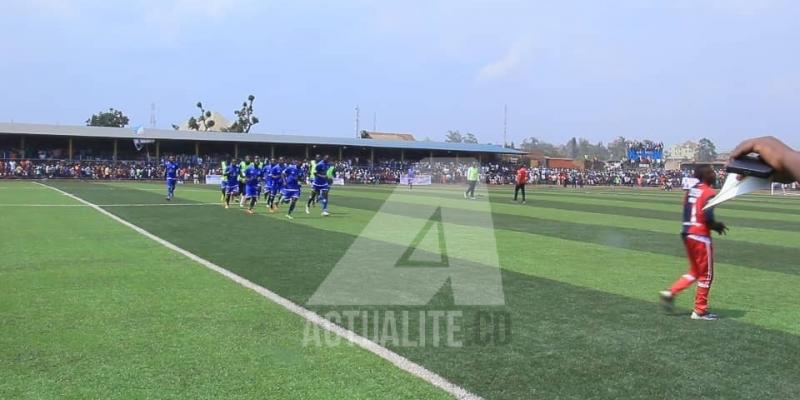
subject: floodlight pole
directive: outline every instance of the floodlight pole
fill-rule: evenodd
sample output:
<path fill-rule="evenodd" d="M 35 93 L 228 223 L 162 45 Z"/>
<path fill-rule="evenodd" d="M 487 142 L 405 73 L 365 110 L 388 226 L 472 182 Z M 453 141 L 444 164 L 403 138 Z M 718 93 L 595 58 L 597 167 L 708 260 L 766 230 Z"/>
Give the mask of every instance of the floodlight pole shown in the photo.
<path fill-rule="evenodd" d="M 507 147 L 508 143 L 507 138 L 507 105 L 504 105 L 504 128 L 503 132 L 504 140 L 504 147 Z"/>
<path fill-rule="evenodd" d="M 359 107 L 360 106 L 356 105 L 355 110 L 355 130 L 356 138 L 360 138 L 359 127 Z"/>

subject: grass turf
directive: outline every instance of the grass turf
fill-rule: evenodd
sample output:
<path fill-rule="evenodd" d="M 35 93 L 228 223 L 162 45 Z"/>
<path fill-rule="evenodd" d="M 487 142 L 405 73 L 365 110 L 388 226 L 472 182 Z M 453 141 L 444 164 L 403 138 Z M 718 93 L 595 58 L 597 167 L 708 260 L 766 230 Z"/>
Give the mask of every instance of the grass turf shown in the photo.
<path fill-rule="evenodd" d="M 44 207 L 28 208 L 0 206 L 0 215 L 6 234 L 0 244 L 0 398 L 324 398 L 449 398 L 444 393 L 363 350 L 351 346 L 329 347 L 303 346 L 296 338 L 306 325 L 299 317 L 146 238 L 87 207 Z M 13 190 L 0 190 L 0 204 L 81 204 L 51 190 L 28 183 L 4 183 Z"/>
<path fill-rule="evenodd" d="M 680 194 L 650 191 L 530 189 L 527 206 L 509 204 L 509 188 L 491 188 L 490 197 L 494 227 L 476 226 L 469 217 L 470 203 L 462 199 L 459 188 L 420 188 L 397 197 L 407 205 L 441 202 L 453 218 L 448 229 L 467 229 L 477 237 L 496 235 L 506 301 L 502 308 L 463 308 L 468 331 L 474 331 L 475 316 L 486 310 L 505 313 L 511 318 L 511 342 L 485 345 L 470 343 L 462 347 L 391 347 L 396 351 L 486 398 L 766 398 L 793 398 L 800 385 L 795 379 L 800 371 L 800 312 L 798 308 L 797 230 L 800 202 L 784 197 L 750 196 L 720 209 L 719 216 L 733 227 L 730 237 L 717 240 L 718 266 L 711 304 L 724 318 L 711 325 L 657 312 L 653 295 L 684 271 L 686 263 L 678 236 Z M 305 303 L 390 194 L 392 187 L 334 188 L 331 219 L 299 213 L 293 222 L 276 215 L 246 216 L 239 209 L 227 210 L 214 206 L 182 207 L 137 207 L 113 205 L 163 203 L 163 186 L 154 184 L 55 182 L 56 186 L 96 204 L 172 242 L 299 303 Z M 40 229 L 50 229 L 55 215 L 73 221 L 60 226 L 67 236 L 94 212 L 88 208 L 24 208 L 15 206 L 0 208 L 21 229 L 21 238 L 8 247 L 10 254 L 61 259 L 74 254 L 75 280 L 97 275 L 96 284 L 116 281 L 109 273 L 123 273 L 115 266 L 133 264 L 123 271 L 163 288 L 138 302 L 122 297 L 105 313 L 87 307 L 82 297 L 66 303 L 59 297 L 70 288 L 69 281 L 53 281 L 51 295 L 43 297 L 31 288 L 20 293 L 14 313 L 0 310 L 8 321 L 33 319 L 26 325 L 11 325 L 5 337 L 22 336 L 41 339 L 42 335 L 10 335 L 45 326 L 52 314 L 81 309 L 106 329 L 118 330 L 136 320 L 123 312 L 132 304 L 155 310 L 177 302 L 169 311 L 173 317 L 197 308 L 197 304 L 181 298 L 179 289 L 166 287 L 165 273 L 184 263 L 191 272 L 179 282 L 205 275 L 163 249 L 163 258 L 146 263 L 125 252 L 130 246 L 124 227 L 101 236 L 108 239 L 107 259 L 86 255 L 87 249 L 97 248 L 91 237 L 76 237 L 67 249 L 60 238 L 41 239 Z M 428 397 L 430 388 L 413 379 L 399 383 L 403 373 L 390 369 L 376 370 L 371 364 L 385 365 L 352 348 L 301 348 L 298 342 L 303 330 L 297 324 L 267 336 L 301 352 L 317 351 L 318 357 L 348 360 L 333 373 L 320 366 L 313 382 L 304 378 L 311 369 L 301 364 L 281 377 L 265 376 L 263 382 L 284 382 L 302 390 L 281 392 L 276 397 L 333 395 L 336 373 L 356 375 L 354 382 L 341 383 L 359 387 L 361 378 L 388 384 L 403 385 L 409 397 Z M 6 269 L 13 286 L 33 287 L 64 272 L 62 267 L 37 270 L 38 261 L 32 260 Z M 165 331 L 160 336 L 140 337 L 139 346 L 111 358 L 122 365 L 131 357 L 157 370 L 159 358 L 142 349 L 176 341 L 177 331 Z M 175 203 L 199 205 L 219 201 L 216 187 L 179 186 Z M 65 202 L 62 198 L 33 191 L 35 200 L 22 191 L 1 199 L 5 204 Z M 243 334 L 248 325 L 231 325 L 226 338 L 232 347 L 254 345 L 265 338 Z M 13 389 L 24 386 L 48 390 L 47 382 L 33 383 L 23 372 L 31 367 L 14 360 Z M 236 355 L 217 364 L 232 369 L 227 379 L 247 379 L 259 369 L 238 370 Z M 455 309 L 446 285 L 427 308 Z M 57 352 L 90 340 L 57 336 L 50 351 Z M 230 317 L 224 308 L 202 320 L 207 324 L 218 324 Z M 118 380 L 120 385 L 149 377 L 138 368 Z M 212 276 L 204 286 L 210 292 L 231 285 Z M 76 377 L 77 381 L 106 393 L 110 385 Z M 37 299 L 49 304 L 47 310 L 25 309 L 22 305 Z M 229 302 L 255 297 L 232 287 Z M 399 209 L 392 216 L 400 224 L 416 215 Z M 107 290 L 96 293 L 96 304 L 116 298 Z M 679 297 L 679 308 L 688 310 L 691 295 Z M 151 329 L 160 330 L 166 319 L 148 320 Z M 230 384 L 213 393 L 238 393 Z M 64 371 L 57 368 L 43 376 L 55 379 Z M 376 395 L 351 388 L 353 397 Z M 260 314 L 261 324 L 274 323 L 273 317 Z M 451 257 L 480 256 L 479 246 L 474 254 L 447 254 Z M 25 220 L 27 213 L 46 216 L 38 220 Z M 3 348 L 21 347 L 19 337 Z M 257 314 L 245 307 L 241 319 Z M 166 394 L 175 388 L 158 381 Z M 188 373 L 179 362 L 175 374 Z M 372 239 L 391 242 L 391 236 Z"/>

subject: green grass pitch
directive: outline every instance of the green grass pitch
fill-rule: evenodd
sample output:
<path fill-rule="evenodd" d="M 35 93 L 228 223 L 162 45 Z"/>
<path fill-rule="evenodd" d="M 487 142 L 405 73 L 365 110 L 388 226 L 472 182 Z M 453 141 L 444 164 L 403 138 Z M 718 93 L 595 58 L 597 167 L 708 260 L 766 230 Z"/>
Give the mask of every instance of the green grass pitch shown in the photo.
<path fill-rule="evenodd" d="M 753 398 L 794 399 L 800 391 L 800 251 L 800 197 L 751 195 L 722 206 L 716 214 L 732 228 L 728 236 L 716 239 L 717 266 L 710 307 L 723 318 L 713 323 L 688 320 L 692 292 L 680 296 L 676 315 L 661 313 L 655 295 L 686 270 L 686 262 L 679 236 L 681 192 L 598 188 L 582 190 L 529 187 L 527 205 L 510 204 L 511 187 L 489 188 L 493 230 L 472 222 L 460 187 L 418 188 L 400 197 L 407 204 L 424 204 L 444 196 L 453 222 L 481 236 L 495 234 L 505 297 L 505 306 L 462 308 L 468 330 L 483 311 L 508 316 L 510 336 L 498 343 L 479 343 L 464 337 L 465 346 L 385 346 L 475 394 L 488 399 Z M 0 242 L 0 398 L 244 398 L 419 399 L 450 398 L 447 393 L 356 346 L 308 346 L 303 340 L 307 326 L 302 318 L 62 194 L 32 182 L 0 181 L 0 216 L 3 232 Z M 237 207 L 222 209 L 216 186 L 178 185 L 174 202 L 165 207 L 163 185 L 151 183 L 50 181 L 49 185 L 82 198 L 174 244 L 303 306 L 395 188 L 387 186 L 335 187 L 331 195 L 331 217 L 305 215 L 300 207 L 293 222 L 259 207 L 257 216 L 246 215 Z M 455 309 L 446 284 L 426 308 Z M 416 217 L 397 209 L 397 221 Z M 321 313 L 337 309 L 308 307 Z"/>

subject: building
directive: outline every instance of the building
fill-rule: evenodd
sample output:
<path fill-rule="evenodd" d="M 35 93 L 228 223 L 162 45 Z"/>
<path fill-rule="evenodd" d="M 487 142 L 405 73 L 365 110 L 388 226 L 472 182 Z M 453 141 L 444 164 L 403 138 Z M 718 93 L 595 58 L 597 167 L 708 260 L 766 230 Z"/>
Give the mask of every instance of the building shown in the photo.
<path fill-rule="evenodd" d="M 699 147 L 699 143 L 691 141 L 687 141 L 682 144 L 676 144 L 668 148 L 665 152 L 665 160 L 671 160 L 692 161 L 696 159 Z"/>
<path fill-rule="evenodd" d="M 211 115 L 205 120 L 210 121 L 214 121 L 213 126 L 208 128 L 207 131 L 215 131 L 220 132 L 224 129 L 230 127 L 231 123 L 221 114 L 214 111 L 210 111 Z M 189 127 L 189 119 L 188 119 L 179 125 L 178 130 L 185 131 L 192 131 Z M 205 123 L 204 121 L 198 121 L 201 130 L 206 130 Z"/>
<path fill-rule="evenodd" d="M 362 165 L 373 165 L 377 160 L 386 159 L 401 160 L 420 160 L 428 157 L 471 158 L 484 162 L 497 160 L 502 155 L 511 154 L 522 155 L 521 151 L 493 145 L 404 140 L 383 140 L 316 136 L 231 133 L 153 129 L 140 129 L 11 123 L 0 123 L 0 150 L 17 158 L 38 158 L 120 160 L 141 160 L 146 156 L 158 159 L 164 154 L 218 155 L 237 158 L 246 155 L 257 155 L 268 157 L 310 158 L 317 154 L 326 154 L 337 160 L 353 160 Z M 143 146 L 135 146 L 135 140 L 147 143 Z"/>

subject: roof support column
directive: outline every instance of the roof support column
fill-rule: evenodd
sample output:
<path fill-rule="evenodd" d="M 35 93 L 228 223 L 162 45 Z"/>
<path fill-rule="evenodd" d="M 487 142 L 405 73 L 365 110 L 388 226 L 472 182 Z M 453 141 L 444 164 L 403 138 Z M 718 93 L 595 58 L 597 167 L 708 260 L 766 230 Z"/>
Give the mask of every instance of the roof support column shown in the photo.
<path fill-rule="evenodd" d="M 160 141 L 156 140 L 155 143 L 155 156 L 157 161 L 160 161 Z"/>
<path fill-rule="evenodd" d="M 273 159 L 275 158 L 275 146 L 276 145 L 272 144 L 270 146 L 270 158 Z"/>
<path fill-rule="evenodd" d="M 69 137 L 68 142 L 68 159 L 71 161 L 73 158 L 73 138 L 71 137 Z"/>
<path fill-rule="evenodd" d="M 434 159 L 434 154 L 432 150 L 429 153 L 429 158 L 431 165 L 433 165 Z"/>
<path fill-rule="evenodd" d="M 455 160 L 456 164 L 459 164 L 459 154 L 457 151 L 455 154 Z"/>
<path fill-rule="evenodd" d="M 338 149 L 338 161 L 340 161 L 341 163 L 343 152 L 342 146 L 339 146 Z"/>
<path fill-rule="evenodd" d="M 309 158 L 309 147 L 306 143 L 305 148 L 305 159 L 308 160 Z"/>
<path fill-rule="evenodd" d="M 20 148 L 21 156 L 20 158 L 24 159 L 25 157 L 25 137 L 26 136 L 22 135 L 20 137 Z"/>
<path fill-rule="evenodd" d="M 370 161 L 370 167 L 373 168 L 374 168 L 375 163 L 375 159 L 374 148 L 371 148 Z"/>
<path fill-rule="evenodd" d="M 237 159 L 239 158 L 239 147 L 238 142 L 234 144 L 234 158 Z"/>
<path fill-rule="evenodd" d="M 113 148 L 112 159 L 113 161 L 117 161 L 118 155 L 118 139 L 114 139 L 113 144 Z"/>
<path fill-rule="evenodd" d="M 199 141 L 195 141 L 195 157 L 198 158 L 200 153 L 200 150 Z"/>
<path fill-rule="evenodd" d="M 400 160 L 402 164 L 404 161 L 404 149 L 400 149 Z"/>

